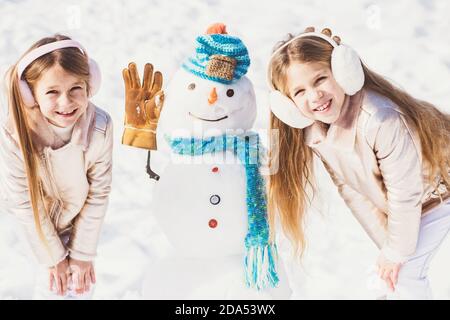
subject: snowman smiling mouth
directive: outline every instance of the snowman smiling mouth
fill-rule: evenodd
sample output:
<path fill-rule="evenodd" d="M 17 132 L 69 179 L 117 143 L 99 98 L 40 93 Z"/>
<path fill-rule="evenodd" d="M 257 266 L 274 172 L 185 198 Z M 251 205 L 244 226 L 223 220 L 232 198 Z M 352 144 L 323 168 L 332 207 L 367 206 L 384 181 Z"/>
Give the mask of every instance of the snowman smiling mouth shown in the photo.
<path fill-rule="evenodd" d="M 220 121 L 228 118 L 228 116 L 224 116 L 220 118 L 216 119 L 208 119 L 202 118 L 192 114 L 192 113 L 189 112 L 189 114 L 190 116 L 203 121 L 214 122 Z"/>

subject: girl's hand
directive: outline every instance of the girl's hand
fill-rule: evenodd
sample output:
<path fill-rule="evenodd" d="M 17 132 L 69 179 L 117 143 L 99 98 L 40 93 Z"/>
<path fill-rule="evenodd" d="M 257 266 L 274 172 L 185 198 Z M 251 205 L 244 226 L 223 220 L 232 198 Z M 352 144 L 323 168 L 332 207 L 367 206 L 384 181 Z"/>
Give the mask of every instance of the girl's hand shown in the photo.
<path fill-rule="evenodd" d="M 339 46 L 341 42 L 341 38 L 338 36 L 332 36 L 332 32 L 330 28 L 326 28 L 322 29 L 321 33 L 331 38 L 332 38 Z M 304 33 L 315 32 L 316 32 L 315 27 L 309 26 L 311 27 L 307 27 L 304 31 Z"/>
<path fill-rule="evenodd" d="M 398 274 L 401 267 L 401 263 L 395 263 L 390 261 L 385 258 L 383 254 L 380 254 L 380 255 L 377 261 L 378 270 L 378 274 L 386 283 L 390 290 L 394 291 L 398 280 Z"/>
<path fill-rule="evenodd" d="M 72 273 L 72 279 L 76 294 L 82 294 L 90 290 L 91 284 L 95 284 L 96 280 L 94 268 L 92 261 L 82 261 L 71 258 L 69 260 L 70 269 Z"/>
<path fill-rule="evenodd" d="M 57 294 L 62 296 L 66 294 L 68 282 L 70 281 L 70 269 L 69 265 L 68 258 L 65 259 L 58 263 L 56 266 L 49 268 L 49 289 L 51 292 L 56 284 Z"/>

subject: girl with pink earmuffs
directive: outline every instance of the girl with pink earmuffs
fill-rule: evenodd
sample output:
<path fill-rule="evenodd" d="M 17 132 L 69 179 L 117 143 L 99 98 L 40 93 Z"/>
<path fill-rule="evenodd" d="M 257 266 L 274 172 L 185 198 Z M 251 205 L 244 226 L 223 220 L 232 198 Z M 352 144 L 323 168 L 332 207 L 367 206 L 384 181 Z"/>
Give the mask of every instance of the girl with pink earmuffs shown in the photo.
<path fill-rule="evenodd" d="M 92 104 L 89 99 L 99 90 L 101 76 L 97 64 L 87 54 L 81 44 L 65 36 L 57 35 L 38 40 L 7 73 L 8 114 L 0 129 L 0 144 L 2 160 L 7 207 L 23 225 L 29 243 L 41 267 L 36 276 L 36 284 L 33 298 L 41 299 L 66 298 L 90 298 L 96 281 L 94 263 L 100 231 L 107 206 L 111 186 L 113 130 L 111 118 L 106 112 Z"/>

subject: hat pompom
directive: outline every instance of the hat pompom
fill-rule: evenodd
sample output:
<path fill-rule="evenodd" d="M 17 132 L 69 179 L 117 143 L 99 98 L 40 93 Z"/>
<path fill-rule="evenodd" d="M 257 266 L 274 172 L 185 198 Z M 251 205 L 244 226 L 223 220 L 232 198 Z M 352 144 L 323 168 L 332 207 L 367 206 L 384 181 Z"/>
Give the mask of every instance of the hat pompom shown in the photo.
<path fill-rule="evenodd" d="M 210 25 L 207 29 L 206 34 L 228 34 L 226 30 L 226 25 L 222 23 L 217 23 Z"/>

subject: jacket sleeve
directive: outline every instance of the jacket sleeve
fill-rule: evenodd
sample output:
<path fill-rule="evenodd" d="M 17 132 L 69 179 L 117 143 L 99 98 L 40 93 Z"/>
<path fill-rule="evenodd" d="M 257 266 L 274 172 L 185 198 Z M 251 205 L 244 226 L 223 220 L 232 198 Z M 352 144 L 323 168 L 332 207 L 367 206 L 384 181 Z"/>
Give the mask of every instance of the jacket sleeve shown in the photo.
<path fill-rule="evenodd" d="M 90 185 L 88 195 L 84 205 L 75 219 L 72 233 L 69 245 L 70 257 L 78 260 L 87 261 L 93 261 L 96 255 L 97 246 L 101 228 L 108 204 L 111 187 L 112 177 L 112 160 L 113 138 L 113 128 L 111 119 L 108 115 L 106 129 L 104 133 L 105 137 L 103 141 L 103 145 L 99 145 L 100 151 L 96 160 L 87 171 L 88 181 Z"/>
<path fill-rule="evenodd" d="M 374 141 L 374 149 L 386 191 L 387 198 L 388 234 L 386 241 L 383 246 L 382 252 L 387 259 L 394 262 L 403 262 L 415 252 L 417 243 L 421 219 L 423 187 L 420 145 L 416 142 L 403 117 L 395 109 L 382 112 L 378 112 L 372 117 L 377 117 L 375 122 L 380 123 Z"/>
<path fill-rule="evenodd" d="M 0 164 L 3 176 L 1 182 L 4 190 L 5 204 L 9 212 L 15 215 L 25 230 L 28 241 L 39 263 L 50 267 L 55 265 L 61 261 L 67 256 L 68 252 L 62 242 L 50 217 L 60 214 L 60 206 L 52 206 L 47 216 L 41 200 L 38 209 L 42 231 L 47 243 L 44 243 L 39 236 L 35 223 L 34 216 L 29 195 L 28 181 L 24 165 L 23 157 L 20 148 L 6 130 L 3 127 L 1 131 L 0 143 L 1 155 Z"/>
<path fill-rule="evenodd" d="M 386 238 L 386 214 L 379 209 L 365 196 L 347 184 L 335 174 L 333 170 L 324 162 L 324 165 L 334 183 L 338 189 L 340 195 L 354 216 L 377 246 L 379 248 L 381 248 Z"/>

